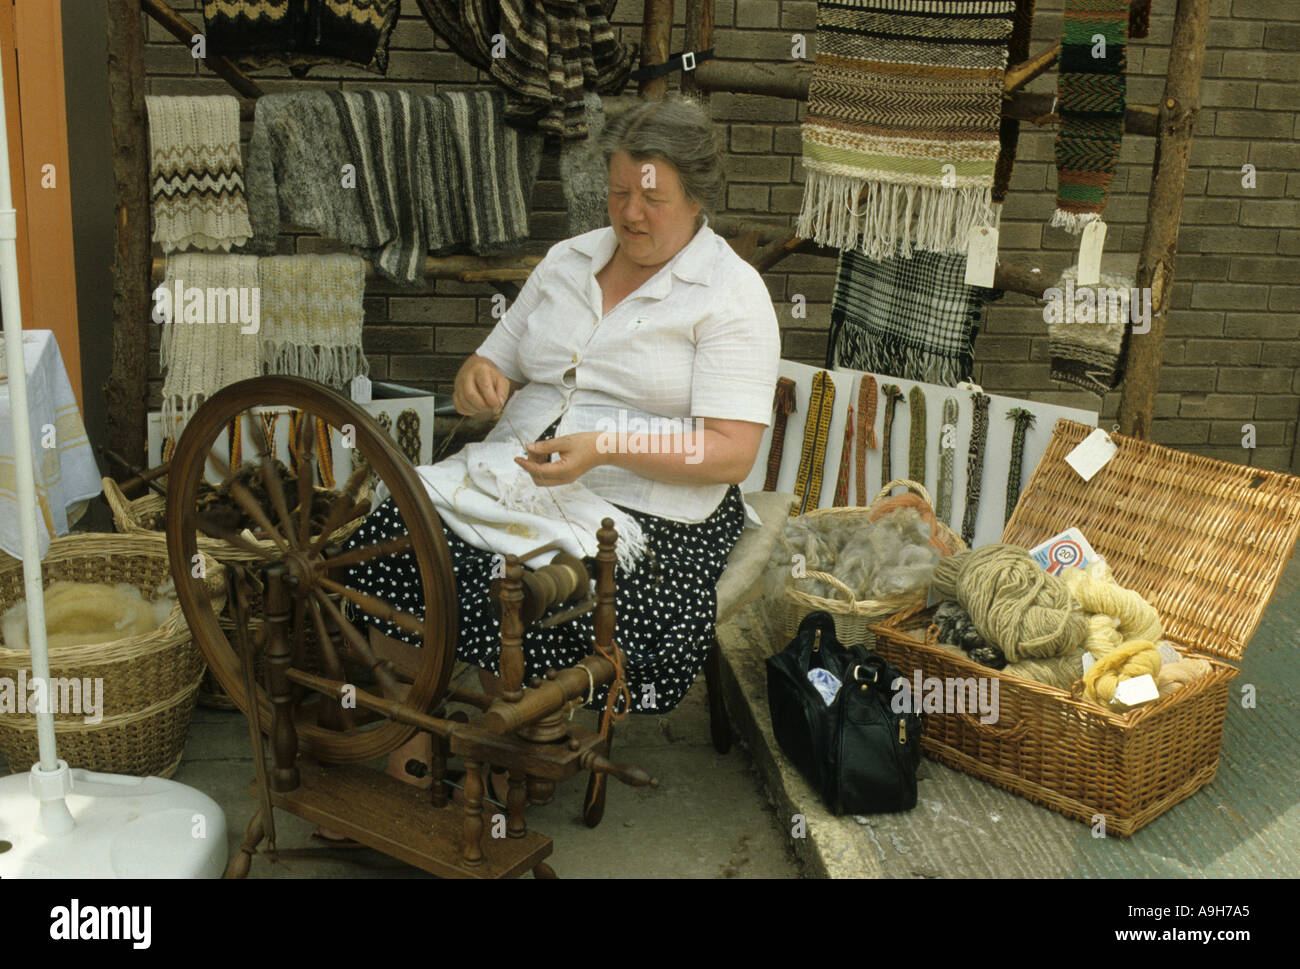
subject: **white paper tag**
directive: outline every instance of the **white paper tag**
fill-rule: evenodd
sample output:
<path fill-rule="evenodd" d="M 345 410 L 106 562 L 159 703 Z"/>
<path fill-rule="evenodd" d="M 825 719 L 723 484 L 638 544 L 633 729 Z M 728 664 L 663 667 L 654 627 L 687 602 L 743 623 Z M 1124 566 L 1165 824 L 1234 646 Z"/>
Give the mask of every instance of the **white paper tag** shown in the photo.
<path fill-rule="evenodd" d="M 1117 447 L 1104 430 L 1097 428 L 1065 457 L 1065 461 L 1086 481 L 1090 481 L 1093 476 L 1112 459 L 1117 452 Z"/>
<path fill-rule="evenodd" d="M 993 288 L 998 254 L 999 230 L 988 226 L 980 226 L 972 229 L 968 236 L 967 264 L 965 278 L 965 285 Z"/>
<path fill-rule="evenodd" d="M 1100 270 L 1102 254 L 1107 228 L 1107 224 L 1100 220 L 1087 223 L 1083 231 L 1079 251 L 1076 285 L 1083 287 L 1096 286 L 1100 281 Z"/>
<path fill-rule="evenodd" d="M 350 393 L 352 401 L 359 404 L 367 404 L 372 402 L 372 385 L 370 379 L 363 375 L 358 375 L 352 379 L 350 387 Z"/>
<path fill-rule="evenodd" d="M 1095 660 L 1091 653 L 1085 651 L 1082 655 L 1082 671 L 1085 675 L 1090 667 L 1094 664 Z"/>
<path fill-rule="evenodd" d="M 1114 697 L 1116 701 L 1129 707 L 1159 698 L 1158 688 L 1151 674 L 1143 674 L 1137 677 L 1122 681 L 1116 686 Z"/>

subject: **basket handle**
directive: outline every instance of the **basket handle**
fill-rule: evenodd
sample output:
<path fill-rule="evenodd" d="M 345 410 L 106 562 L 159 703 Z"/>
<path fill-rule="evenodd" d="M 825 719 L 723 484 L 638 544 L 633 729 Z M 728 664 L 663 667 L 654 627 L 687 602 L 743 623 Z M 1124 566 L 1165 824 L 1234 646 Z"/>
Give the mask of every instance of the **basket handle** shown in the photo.
<path fill-rule="evenodd" d="M 921 483 L 908 479 L 894 479 L 884 486 L 871 501 L 869 505 L 873 505 L 890 496 L 895 487 L 904 486 L 910 491 L 918 495 L 929 505 L 933 507 L 933 501 L 929 493 Z"/>
<path fill-rule="evenodd" d="M 802 578 L 811 578 L 823 581 L 830 585 L 845 596 L 847 600 L 850 604 L 855 604 L 857 601 L 856 595 L 853 590 L 840 580 L 834 576 L 828 573 L 812 570 L 808 570 Z"/>
<path fill-rule="evenodd" d="M 1006 742 L 1017 740 L 1027 732 L 1030 723 L 1024 719 L 1013 725 L 1005 727 L 994 724 L 987 724 L 982 722 L 975 716 L 963 711 L 956 714 L 973 729 L 990 737 Z"/>

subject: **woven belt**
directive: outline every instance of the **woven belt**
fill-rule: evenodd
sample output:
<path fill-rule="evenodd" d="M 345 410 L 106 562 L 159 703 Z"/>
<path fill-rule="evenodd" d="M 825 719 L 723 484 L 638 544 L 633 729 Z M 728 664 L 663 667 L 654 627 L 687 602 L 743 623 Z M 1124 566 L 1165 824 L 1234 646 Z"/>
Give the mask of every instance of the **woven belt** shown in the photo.
<path fill-rule="evenodd" d="M 680 69 L 686 71 L 694 70 L 698 63 L 714 58 L 714 49 L 710 48 L 702 51 L 689 51 L 672 53 L 664 63 L 639 68 L 628 75 L 630 81 L 639 81 L 653 79 L 673 72 Z"/>
<path fill-rule="evenodd" d="M 914 386 L 909 394 L 910 433 L 909 438 L 909 479 L 924 485 L 926 465 L 926 404 L 924 394 L 920 387 Z"/>
<path fill-rule="evenodd" d="M 859 445 L 856 457 L 856 482 L 857 502 L 858 506 L 865 506 L 869 500 L 866 483 L 866 449 L 876 449 L 878 445 L 874 427 L 877 407 L 877 385 L 874 377 L 865 374 L 861 379 L 858 404 L 857 435 Z"/>
<path fill-rule="evenodd" d="M 800 500 L 796 514 L 802 514 L 810 508 L 814 509 L 819 505 L 825 458 L 825 453 L 835 393 L 834 385 L 827 371 L 820 371 L 813 376 L 812 388 L 794 494 Z"/>
<path fill-rule="evenodd" d="M 945 401 L 943 407 L 939 446 L 939 467 L 936 502 L 936 517 L 946 525 L 950 525 L 953 499 L 956 427 L 959 411 L 957 399 L 949 396 Z"/>
<path fill-rule="evenodd" d="M 891 467 L 891 447 L 892 427 L 897 401 L 903 398 L 901 390 L 896 384 L 883 385 L 882 391 L 886 399 L 883 430 L 881 484 L 882 489 L 892 480 Z"/>
<path fill-rule="evenodd" d="M 764 491 L 771 492 L 776 490 L 782 458 L 788 415 L 796 409 L 795 388 L 795 380 L 781 376 L 777 382 L 774 398 L 775 417 L 773 423 L 773 431 L 769 451 Z"/>
<path fill-rule="evenodd" d="M 972 432 L 968 454 L 966 500 L 962 530 L 963 541 L 969 546 L 973 543 L 976 519 L 980 500 L 985 448 L 988 428 L 988 411 L 990 399 L 987 395 L 977 392 L 972 394 L 973 409 L 972 422 Z"/>
<path fill-rule="evenodd" d="M 1026 409 L 1016 408 L 1008 412 L 1007 418 L 1015 421 L 1012 440 L 1010 468 L 1006 491 L 1005 521 L 1010 519 L 1019 497 L 1021 486 L 1024 441 L 1028 429 L 1035 421 L 1035 415 Z"/>
<path fill-rule="evenodd" d="M 833 501 L 833 507 L 842 507 L 848 505 L 848 499 L 851 457 L 855 426 L 854 407 L 849 404 L 839 470 Z"/>

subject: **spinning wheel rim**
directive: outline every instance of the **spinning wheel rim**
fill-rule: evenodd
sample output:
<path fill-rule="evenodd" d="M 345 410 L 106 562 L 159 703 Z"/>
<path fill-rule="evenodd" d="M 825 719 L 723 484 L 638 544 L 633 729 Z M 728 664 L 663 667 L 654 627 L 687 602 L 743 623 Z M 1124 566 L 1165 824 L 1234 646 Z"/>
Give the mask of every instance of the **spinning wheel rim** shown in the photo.
<path fill-rule="evenodd" d="M 190 563 L 198 552 L 197 489 L 204 477 L 214 444 L 231 419 L 256 407 L 288 407 L 308 413 L 338 429 L 351 423 L 356 433 L 355 443 L 388 490 L 407 525 L 420 574 L 424 603 L 422 663 L 404 702 L 425 712 L 445 695 L 454 665 L 457 636 L 457 603 L 451 559 L 441 522 L 420 478 L 386 435 L 380 433 L 370 416 L 346 398 L 315 382 L 288 376 L 267 376 L 241 381 L 222 389 L 202 404 L 187 425 L 173 452 L 167 483 L 166 539 L 178 600 L 206 662 L 231 699 L 247 717 L 250 711 L 237 647 L 230 642 L 190 572 Z M 302 721 L 295 726 L 301 748 L 331 762 L 352 763 L 385 755 L 415 735 L 414 727 L 390 721 L 370 730 L 346 733 Z M 271 708 L 264 684 L 259 684 L 256 706 L 262 731 L 270 732 Z M 287 564 L 290 556 L 277 551 L 271 555 Z"/>

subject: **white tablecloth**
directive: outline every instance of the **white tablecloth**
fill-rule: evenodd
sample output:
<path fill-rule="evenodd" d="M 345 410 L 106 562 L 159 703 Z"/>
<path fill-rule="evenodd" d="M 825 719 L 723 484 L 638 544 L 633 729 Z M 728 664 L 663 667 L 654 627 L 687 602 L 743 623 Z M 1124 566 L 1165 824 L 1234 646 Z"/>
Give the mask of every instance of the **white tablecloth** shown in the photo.
<path fill-rule="evenodd" d="M 53 535 L 64 535 L 83 514 L 88 501 L 102 492 L 101 476 L 53 332 L 32 330 L 23 332 L 31 436 L 38 508 L 37 526 L 40 554 L 44 558 Z M 0 382 L 0 550 L 21 558 L 20 512 L 18 504 L 13 425 L 8 378 Z"/>

